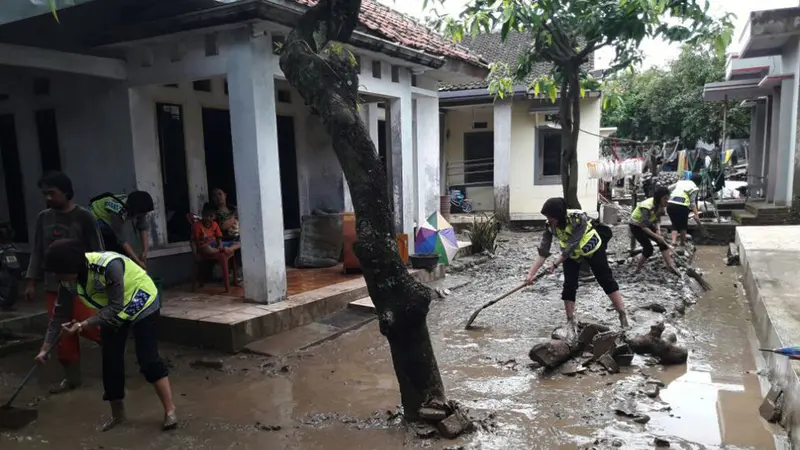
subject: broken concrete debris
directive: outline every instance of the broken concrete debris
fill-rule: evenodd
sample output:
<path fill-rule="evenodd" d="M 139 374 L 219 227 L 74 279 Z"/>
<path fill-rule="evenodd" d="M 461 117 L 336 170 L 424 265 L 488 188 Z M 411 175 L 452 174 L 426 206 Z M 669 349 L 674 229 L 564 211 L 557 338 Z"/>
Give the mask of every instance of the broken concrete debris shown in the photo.
<path fill-rule="evenodd" d="M 656 447 L 657 448 L 666 448 L 670 447 L 670 442 L 667 440 L 663 438 L 659 437 L 655 437 L 653 443 Z"/>
<path fill-rule="evenodd" d="M 192 368 L 199 369 L 203 369 L 222 370 L 224 366 L 224 363 L 222 359 L 217 359 L 204 358 L 193 361 L 190 365 Z"/>
<path fill-rule="evenodd" d="M 448 417 L 437 424 L 437 428 L 442 436 L 447 439 L 453 439 L 465 432 L 470 424 L 470 422 L 460 410 L 456 410 Z"/>
<path fill-rule="evenodd" d="M 772 386 L 763 401 L 759 409 L 759 413 L 767 422 L 776 423 L 781 420 L 782 412 L 782 407 L 783 391 L 776 386 Z"/>
<path fill-rule="evenodd" d="M 422 407 L 418 413 L 420 418 L 429 421 L 439 421 L 444 420 L 447 416 L 447 411 L 441 409 L 426 407 Z"/>

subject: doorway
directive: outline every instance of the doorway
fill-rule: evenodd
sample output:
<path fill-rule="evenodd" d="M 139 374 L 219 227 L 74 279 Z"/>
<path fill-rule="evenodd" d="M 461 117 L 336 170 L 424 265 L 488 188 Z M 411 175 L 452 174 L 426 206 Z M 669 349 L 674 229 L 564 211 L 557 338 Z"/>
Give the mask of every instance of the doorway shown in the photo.
<path fill-rule="evenodd" d="M 23 192 L 23 181 L 14 116 L 10 114 L 2 114 L 0 118 L 0 152 L 4 173 L 6 195 L 10 222 L 15 235 L 14 242 L 29 243 L 26 208 Z"/>
<path fill-rule="evenodd" d="M 159 143 L 163 189 L 167 224 L 167 237 L 169 243 L 190 241 L 191 227 L 185 216 L 191 211 L 189 196 L 184 133 L 184 123 L 181 105 L 156 103 L 156 115 Z"/>
<path fill-rule="evenodd" d="M 209 191 L 217 187 L 221 188 L 227 192 L 230 205 L 237 205 L 236 187 L 229 111 L 221 109 L 203 108 L 203 125 L 207 178 Z M 300 229 L 300 209 L 297 158 L 294 121 L 292 116 L 277 115 L 278 144 L 283 220 L 284 229 Z"/>

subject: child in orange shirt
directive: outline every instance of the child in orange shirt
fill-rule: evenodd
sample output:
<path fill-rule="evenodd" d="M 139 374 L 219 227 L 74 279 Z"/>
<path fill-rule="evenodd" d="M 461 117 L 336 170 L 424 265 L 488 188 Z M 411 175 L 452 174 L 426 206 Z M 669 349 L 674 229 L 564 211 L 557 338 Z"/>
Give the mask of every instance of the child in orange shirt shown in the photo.
<path fill-rule="evenodd" d="M 210 256 L 222 252 L 229 254 L 233 253 L 241 248 L 241 243 L 232 241 L 222 241 L 222 233 L 220 228 L 215 220 L 216 214 L 216 208 L 208 202 L 203 206 L 202 216 L 202 220 L 194 222 L 192 229 L 192 236 L 199 254 Z"/>

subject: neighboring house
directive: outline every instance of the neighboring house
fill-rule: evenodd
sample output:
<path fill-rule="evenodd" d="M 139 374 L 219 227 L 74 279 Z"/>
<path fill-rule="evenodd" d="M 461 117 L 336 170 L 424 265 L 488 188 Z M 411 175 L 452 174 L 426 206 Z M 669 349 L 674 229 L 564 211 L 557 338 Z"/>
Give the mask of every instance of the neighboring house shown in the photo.
<path fill-rule="evenodd" d="M 488 81 L 459 84 L 443 84 L 440 88 L 440 106 L 443 112 L 443 148 L 442 171 L 444 194 L 451 189 L 464 190 L 475 211 L 493 211 L 514 220 L 542 220 L 540 211 L 544 202 L 551 197 L 562 196 L 560 155 L 561 151 L 560 128 L 553 123 L 553 116 L 558 114 L 559 102 L 553 103 L 548 99 L 535 97 L 528 87 L 529 83 L 540 75 L 549 73 L 551 66 L 539 63 L 527 79 L 516 82 L 513 99 L 496 100 L 488 93 Z M 580 134 L 578 147 L 579 183 L 579 199 L 585 210 L 594 211 L 597 203 L 597 181 L 589 180 L 586 162 L 599 158 L 601 102 L 600 92 L 587 92 L 585 98 L 581 100 L 581 129 L 586 132 Z M 474 52 L 493 62 L 506 62 L 513 71 L 520 54 L 528 50 L 532 44 L 530 35 L 510 32 L 506 41 L 502 43 L 499 33 L 477 35 L 474 39 L 465 39 L 464 44 Z M 593 59 L 589 60 L 587 70 L 593 69 Z"/>
<path fill-rule="evenodd" d="M 739 41 L 739 52 L 730 56 L 726 68 L 726 81 L 705 84 L 704 99 L 708 101 L 718 101 L 731 100 L 742 101 L 741 106 L 751 108 L 751 129 L 748 150 L 748 192 L 756 199 L 766 200 L 767 205 L 781 209 L 787 216 L 794 197 L 800 195 L 800 183 L 794 182 L 800 166 L 797 149 L 798 145 L 798 122 L 800 62 L 800 28 L 796 27 L 800 19 L 800 6 L 773 10 L 751 12 Z M 751 206 L 751 212 L 755 210 L 755 206 Z"/>
<path fill-rule="evenodd" d="M 240 212 L 245 296 L 259 302 L 276 302 L 286 297 L 286 261 L 296 243 L 301 216 L 318 209 L 338 211 L 352 209 L 346 184 L 324 127 L 284 79 L 274 49 L 312 2 L 305 0 L 201 0 L 179 1 L 133 0 L 94 0 L 59 11 L 60 24 L 48 13 L 0 24 L 0 175 L 0 220 L 11 220 L 20 242 L 29 242 L 37 212 L 45 205 L 35 182 L 46 170 L 62 170 L 74 180 L 77 201 L 84 204 L 94 195 L 108 191 L 122 193 L 138 189 L 149 191 L 155 200 L 149 270 L 169 283 L 188 279 L 190 257 L 188 212 L 198 212 L 214 187 L 224 188 Z M 487 77 L 487 65 L 478 57 L 389 8 L 370 0 L 364 0 L 360 24 L 350 43 L 360 63 L 364 118 L 384 159 L 399 232 L 409 233 L 439 205 L 439 175 L 438 82 L 460 84 Z"/>

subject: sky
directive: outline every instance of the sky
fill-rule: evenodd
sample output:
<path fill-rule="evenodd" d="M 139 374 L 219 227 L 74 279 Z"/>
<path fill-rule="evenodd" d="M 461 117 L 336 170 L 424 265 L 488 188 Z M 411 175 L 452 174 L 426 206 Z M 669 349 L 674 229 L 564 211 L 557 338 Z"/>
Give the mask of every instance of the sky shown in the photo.
<path fill-rule="evenodd" d="M 800 0 L 710 0 L 710 12 L 717 17 L 727 12 L 733 13 L 737 16 L 734 22 L 736 28 L 729 51 L 734 52 L 738 51 L 739 45 L 739 38 L 751 11 L 773 9 L 796 6 L 800 6 Z M 647 40 L 642 43 L 641 48 L 645 56 L 643 67 L 662 66 L 679 55 L 680 44 L 671 44 L 658 40 Z M 398 10 L 421 19 L 426 15 L 422 10 L 423 0 L 378 0 L 378 1 Z M 613 49 L 602 49 L 595 54 L 595 68 L 607 68 L 613 56 Z M 440 8 L 440 12 L 457 15 L 470 0 L 446 0 L 444 9 Z"/>

